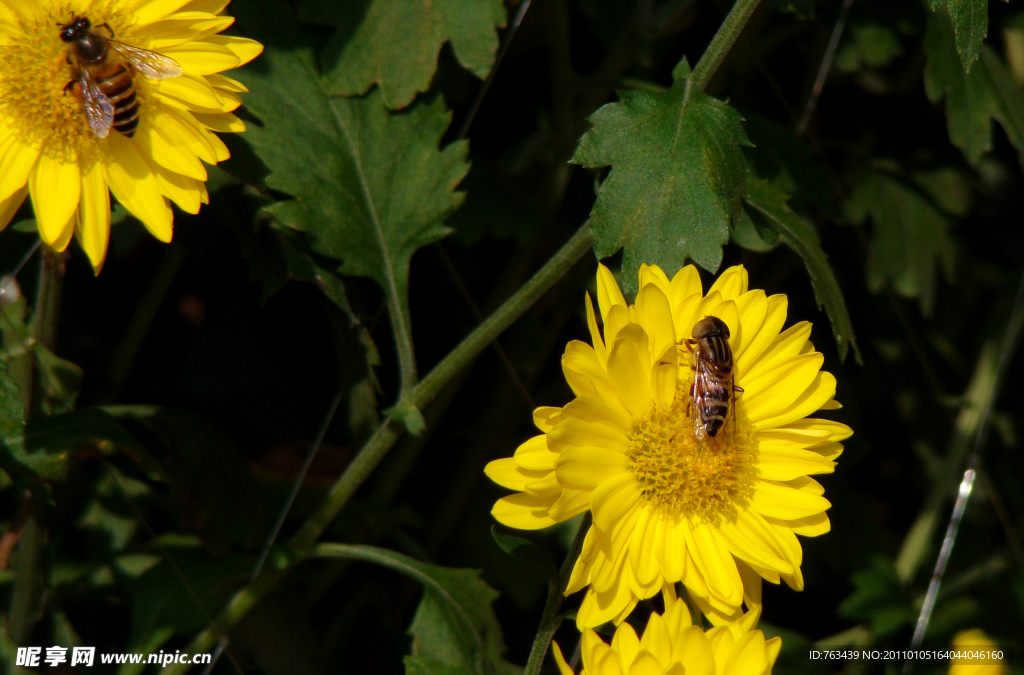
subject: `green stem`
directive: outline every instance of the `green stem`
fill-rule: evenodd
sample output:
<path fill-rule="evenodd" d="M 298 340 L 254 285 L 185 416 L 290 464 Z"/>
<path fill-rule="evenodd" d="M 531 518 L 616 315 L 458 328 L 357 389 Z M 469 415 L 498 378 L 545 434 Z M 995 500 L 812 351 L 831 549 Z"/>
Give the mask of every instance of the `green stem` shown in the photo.
<path fill-rule="evenodd" d="M 583 543 L 591 524 L 591 513 L 587 511 L 582 520 L 574 540 L 564 560 L 557 576 L 550 579 L 548 593 L 540 624 L 523 675 L 538 675 L 540 671 L 554 634 L 561 622 L 559 611 L 564 593 L 573 569 L 582 549 Z"/>
<path fill-rule="evenodd" d="M 15 556 L 15 576 L 11 602 L 9 630 L 14 644 L 24 647 L 29 641 L 34 627 L 42 615 L 45 606 L 46 578 L 45 570 L 47 538 L 45 515 L 45 503 L 36 495 L 25 493 L 29 514 Z M 53 351 L 57 332 L 66 256 L 44 246 L 31 331 L 31 341 Z M 43 387 L 33 386 L 28 416 L 48 415 L 51 405 Z M 33 385 L 38 377 L 32 376 Z"/>
<path fill-rule="evenodd" d="M 417 382 L 418 375 L 414 349 L 411 332 L 411 323 L 406 300 L 388 293 L 388 311 L 390 319 L 399 361 L 400 385 L 399 402 L 407 400 Z"/>
<path fill-rule="evenodd" d="M 760 0 L 737 0 L 691 74 L 690 79 L 703 89 L 710 81 L 712 77 L 722 63 L 758 5 Z"/>
<path fill-rule="evenodd" d="M 588 223 L 584 224 L 573 236 L 540 270 L 496 311 L 467 337 L 421 381 L 412 388 L 406 402 L 421 408 L 431 401 L 458 373 L 478 356 L 483 349 L 523 314 L 593 246 Z M 291 550 L 301 553 L 311 547 L 384 457 L 403 432 L 402 424 L 387 419 L 380 425 L 332 487 L 321 506 L 310 516 L 289 543 Z M 218 618 L 192 641 L 188 649 L 190 653 L 200 653 L 209 649 L 217 639 L 242 618 L 254 604 L 270 590 L 301 556 L 297 556 L 284 567 L 266 570 L 255 581 L 238 591 Z M 185 672 L 187 666 L 172 663 L 161 671 L 161 675 L 171 675 Z"/>

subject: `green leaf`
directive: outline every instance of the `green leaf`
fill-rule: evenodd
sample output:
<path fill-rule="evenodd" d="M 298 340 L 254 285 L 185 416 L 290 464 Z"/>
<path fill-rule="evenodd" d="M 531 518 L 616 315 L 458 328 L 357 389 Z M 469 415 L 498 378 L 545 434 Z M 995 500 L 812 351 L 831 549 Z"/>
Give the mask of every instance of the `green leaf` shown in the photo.
<path fill-rule="evenodd" d="M 753 219 L 760 217 L 765 225 L 777 231 L 787 245 L 803 258 L 809 274 L 819 308 L 823 306 L 830 320 L 840 359 L 844 360 L 848 351 L 852 347 L 857 362 L 861 364 L 861 357 L 856 341 L 851 320 L 839 284 L 815 234 L 799 216 L 789 209 L 786 196 L 772 187 L 769 183 L 750 176 L 747 182 L 747 194 L 745 202 Z"/>
<path fill-rule="evenodd" d="M 111 406 L 106 409 L 127 425 L 161 463 L 166 480 L 170 483 L 172 497 L 178 503 L 185 526 L 200 535 L 210 550 L 219 555 L 226 553 L 232 543 L 242 546 L 254 546 L 270 528 L 265 510 L 266 501 L 246 460 L 227 439 L 204 423 L 183 412 L 151 406 Z"/>
<path fill-rule="evenodd" d="M 354 31 L 347 30 L 329 43 L 324 52 L 325 75 L 328 91 L 342 96 L 361 95 L 377 83 L 389 108 L 402 108 L 410 104 L 418 92 L 426 91 L 430 86 L 442 44 L 449 43 L 459 63 L 479 78 L 486 76 L 494 60 L 498 45 L 497 28 L 504 26 L 506 19 L 503 0 L 366 0 L 355 2 L 331 3 L 342 6 L 332 11 L 320 10 L 321 1 L 304 5 L 304 17 L 312 14 L 334 19 L 342 27 L 356 25 Z"/>
<path fill-rule="evenodd" d="M 467 142 L 453 143 L 442 151 L 438 147 L 451 118 L 440 98 L 420 103 L 399 114 L 389 114 L 379 89 L 360 99 L 332 99 L 321 87 L 311 51 L 300 48 L 287 49 L 281 44 L 302 44 L 285 21 L 260 60 L 261 69 L 246 69 L 237 76 L 251 89 L 246 100 L 248 109 L 262 120 L 264 126 L 251 128 L 245 136 L 272 173 L 265 180 L 270 188 L 295 197 L 266 209 L 282 224 L 304 233 L 315 254 L 339 261 L 334 272 L 373 278 L 389 297 L 391 306 L 406 310 L 409 262 L 416 250 L 449 234 L 443 222 L 462 201 L 463 195 L 454 191 L 466 172 Z M 247 31 L 258 36 L 269 27 L 249 18 Z M 408 333 L 407 323 L 401 324 L 398 331 Z"/>
<path fill-rule="evenodd" d="M 475 675 L 512 672 L 513 667 L 502 658 L 505 648 L 500 626 L 491 606 L 499 594 L 482 580 L 478 570 L 445 568 L 421 562 L 410 557 L 387 549 L 361 545 L 322 544 L 316 547 L 315 555 L 326 557 L 340 557 L 366 561 L 396 570 L 419 581 L 424 587 L 424 594 L 409 629 L 413 639 L 411 659 L 407 659 L 407 673 L 471 673 Z"/>
<path fill-rule="evenodd" d="M 932 0 L 931 4 L 933 10 L 939 11 L 942 6 L 946 6 L 955 34 L 955 47 L 960 59 L 964 71 L 969 72 L 974 64 L 978 60 L 983 41 L 987 35 L 988 21 L 988 16 L 987 12 L 988 0 Z"/>
<path fill-rule="evenodd" d="M 597 200 L 590 217 L 597 259 L 605 258 L 626 247 L 622 264 L 627 291 L 635 291 L 636 273 L 641 263 L 660 265 L 670 276 L 690 259 L 709 271 L 716 272 L 722 261 L 722 246 L 728 241 L 730 223 L 738 216 L 745 185 L 745 161 L 740 146 L 751 145 L 742 128 L 740 115 L 726 104 L 708 96 L 688 79 L 677 79 L 668 92 L 620 91 L 621 102 L 605 105 L 590 117 L 593 127 L 582 138 L 572 161 L 590 168 L 613 166 L 598 192 Z"/>
<path fill-rule="evenodd" d="M 848 38 L 836 54 L 835 65 L 840 72 L 851 73 L 866 69 L 875 69 L 884 68 L 894 59 L 902 54 L 903 50 L 896 32 L 888 26 L 872 23 L 851 25 Z"/>
<path fill-rule="evenodd" d="M 799 211 L 804 204 L 812 204 L 821 211 L 829 212 L 834 209 L 834 189 L 821 163 L 811 150 L 787 127 L 770 120 L 752 111 L 741 109 L 741 113 L 744 118 L 744 128 L 754 146 L 744 149 L 749 168 L 759 177 L 766 179 L 776 188 L 789 196 L 792 203 Z"/>
<path fill-rule="evenodd" d="M 24 427 L 24 412 L 21 401 L 21 393 L 17 384 L 8 372 L 8 364 L 0 359 L 0 443 L 3 443 L 5 439 L 19 435 Z"/>
<path fill-rule="evenodd" d="M 998 120 L 1004 128 L 1009 139 L 1024 162 L 1024 94 L 998 57 L 986 46 L 981 47 L 980 59 L 969 72 L 965 72 L 959 59 L 952 25 L 948 14 L 940 9 L 928 18 L 924 44 L 927 61 L 925 72 L 926 93 L 932 102 L 937 103 L 945 99 L 947 121 L 950 138 L 954 145 L 962 149 L 969 162 L 976 164 L 992 147 L 991 120 Z"/>
<path fill-rule="evenodd" d="M 949 232 L 954 223 L 953 218 L 938 206 L 939 202 L 919 182 L 900 176 L 898 166 L 888 163 L 877 165 L 876 170 L 868 171 L 855 182 L 844 206 L 848 220 L 859 223 L 871 220 L 872 227 L 866 266 L 867 286 L 873 292 L 878 292 L 888 283 L 902 296 L 919 299 L 922 313 L 929 316 L 935 307 L 936 272 L 941 268 L 948 280 L 953 274 L 954 244 Z"/>
<path fill-rule="evenodd" d="M 0 445 L 0 465 L 20 481 L 38 485 L 38 481 L 52 483 L 64 481 L 75 462 L 84 458 L 96 456 L 110 456 L 120 452 L 126 454 L 139 464 L 148 475 L 155 477 L 160 475 L 160 469 L 140 444 L 114 417 L 101 409 L 86 409 L 30 420 L 20 433 L 4 436 Z"/>
<path fill-rule="evenodd" d="M 880 556 L 873 556 L 870 568 L 857 571 L 852 576 L 851 580 L 855 589 L 853 593 L 839 605 L 837 613 L 844 618 L 868 621 L 874 634 L 878 636 L 890 635 L 905 626 L 911 624 L 916 616 L 916 611 L 907 597 L 907 591 L 900 581 L 891 562 Z"/>
<path fill-rule="evenodd" d="M 155 652 L 172 636 L 197 630 L 208 624 L 217 614 L 240 586 L 247 581 L 254 563 L 253 557 L 247 554 L 232 553 L 223 558 L 213 558 L 202 548 L 185 548 L 164 545 L 160 550 L 166 557 L 138 578 L 132 587 L 132 627 L 128 650 L 140 652 Z M 142 665 L 126 666 L 119 670 L 120 675 L 139 673 L 146 667 Z"/>
<path fill-rule="evenodd" d="M 524 538 L 499 531 L 496 525 L 492 525 L 491 530 L 492 537 L 501 549 L 514 558 L 538 568 L 548 576 L 553 577 L 557 572 L 557 568 L 548 553 L 534 542 Z"/>

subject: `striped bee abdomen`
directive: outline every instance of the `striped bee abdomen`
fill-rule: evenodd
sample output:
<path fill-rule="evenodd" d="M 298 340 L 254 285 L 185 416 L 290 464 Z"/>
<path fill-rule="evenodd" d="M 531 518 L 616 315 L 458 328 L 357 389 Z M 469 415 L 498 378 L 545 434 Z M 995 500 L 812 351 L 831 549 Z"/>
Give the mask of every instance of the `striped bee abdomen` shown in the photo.
<path fill-rule="evenodd" d="M 139 103 L 136 96 L 133 79 L 127 67 L 120 63 L 110 63 L 105 66 L 103 74 L 95 73 L 96 82 L 101 91 L 108 97 L 114 107 L 114 115 L 113 128 L 131 139 L 139 123 Z"/>
<path fill-rule="evenodd" d="M 698 322 L 693 331 L 693 339 L 687 341 L 687 348 L 693 352 L 695 376 L 691 391 L 691 403 L 695 413 L 694 418 L 695 430 L 698 437 L 710 436 L 715 437 L 724 425 L 728 417 L 734 389 L 733 366 L 733 356 L 728 340 L 730 333 L 727 325 L 716 317 L 709 316 Z"/>

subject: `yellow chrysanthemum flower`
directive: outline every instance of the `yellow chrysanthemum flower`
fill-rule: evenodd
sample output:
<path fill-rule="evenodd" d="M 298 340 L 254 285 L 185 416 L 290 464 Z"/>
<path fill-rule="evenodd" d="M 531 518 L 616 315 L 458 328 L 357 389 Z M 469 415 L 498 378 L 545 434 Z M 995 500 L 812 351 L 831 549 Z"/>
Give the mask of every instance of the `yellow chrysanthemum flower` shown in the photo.
<path fill-rule="evenodd" d="M 804 321 L 780 333 L 787 313 L 787 297 L 748 289 L 747 272 L 740 266 L 726 270 L 704 296 L 697 269 L 687 266 L 670 281 L 658 267 L 642 266 L 636 304 L 628 305 L 611 273 L 600 265 L 597 283 L 603 337 L 588 294 L 586 308 L 593 344 L 570 342 L 562 359 L 563 372 L 577 397 L 563 408 L 546 407 L 535 410 L 534 421 L 543 434 L 522 444 L 513 457 L 490 462 L 485 473 L 500 485 L 519 491 L 498 501 L 491 512 L 502 524 L 521 529 L 541 529 L 591 509 L 594 517 L 566 593 L 589 587 L 576 619 L 581 628 L 624 619 L 639 600 L 656 595 L 665 585 L 681 581 L 704 613 L 716 624 L 735 620 L 745 599 L 749 608 L 760 603 L 760 578 L 802 589 L 802 549 L 795 535 L 817 536 L 830 530 L 823 489 L 810 475 L 830 473 L 851 430 L 844 424 L 806 417 L 815 411 L 834 408 L 835 377 L 820 370 L 824 358 L 808 340 L 812 325 Z M 682 343 L 705 315 L 720 318 L 730 329 L 736 385 L 744 389 L 731 406 L 728 420 L 716 436 L 700 436 L 690 410 L 693 359 Z"/>
<path fill-rule="evenodd" d="M 682 675 L 687 672 L 720 675 L 769 675 L 781 647 L 781 637 L 766 640 L 762 632 L 755 629 L 760 612 L 760 607 L 748 612 L 735 622 L 709 629 L 706 633 L 698 626 L 692 625 L 689 609 L 681 599 L 666 600 L 667 608 L 663 616 L 652 612 L 642 637 L 638 638 L 633 628 L 626 622 L 617 628 L 610 645 L 605 643 L 593 629 L 583 628 L 581 651 L 583 666 L 580 675 L 621 675 L 643 673 L 662 675 Z M 552 643 L 552 650 L 562 675 L 574 675 L 556 642 Z"/>
<path fill-rule="evenodd" d="M 951 660 L 949 675 L 1003 675 L 1008 671 L 1003 659 L 987 658 L 955 658 Z M 985 652 L 1000 651 L 999 647 L 990 636 L 980 629 L 975 628 L 961 631 L 954 636 L 952 642 L 952 650 L 966 652 Z"/>
<path fill-rule="evenodd" d="M 242 84 L 219 73 L 249 62 L 263 50 L 261 44 L 248 39 L 217 35 L 233 23 L 232 17 L 220 16 L 230 0 L 0 0 L 0 231 L 30 194 L 41 239 L 54 249 L 65 250 L 74 233 L 98 272 L 106 255 L 110 226 L 110 192 L 159 240 L 166 242 L 172 238 L 172 201 L 187 213 L 196 213 L 207 200 L 205 162 L 212 165 L 229 157 L 227 148 L 214 132 L 243 132 L 244 123 L 232 113 L 241 103 L 238 93 L 247 91 Z M 183 73 L 167 79 L 151 79 L 135 70 L 133 78 L 141 118 L 132 138 L 113 129 L 102 139 L 89 126 L 80 89 L 67 86 L 76 78 L 70 44 L 61 40 L 61 27 L 77 17 L 86 17 L 99 35 L 174 59 Z M 117 49 L 108 49 L 107 60 L 127 62 Z"/>

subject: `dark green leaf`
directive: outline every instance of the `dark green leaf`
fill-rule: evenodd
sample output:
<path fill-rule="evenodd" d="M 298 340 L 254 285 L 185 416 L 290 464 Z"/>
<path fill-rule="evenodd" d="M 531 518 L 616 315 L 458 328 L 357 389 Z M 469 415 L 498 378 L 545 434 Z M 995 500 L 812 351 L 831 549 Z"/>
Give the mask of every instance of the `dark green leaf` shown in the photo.
<path fill-rule="evenodd" d="M 101 409 L 86 409 L 46 417 L 34 418 L 24 427 L 23 433 L 5 437 L 0 448 L 0 461 L 6 470 L 24 480 L 52 483 L 63 481 L 75 462 L 87 457 L 108 456 L 118 453 L 125 453 L 141 466 L 148 475 L 158 478 L 161 470 L 138 442 L 114 417 Z"/>
<path fill-rule="evenodd" d="M 620 91 L 621 102 L 605 105 L 589 118 L 594 127 L 583 136 L 572 161 L 590 168 L 613 166 L 600 188 L 590 219 L 597 258 L 604 258 L 625 247 L 623 262 L 625 290 L 635 291 L 636 273 L 641 263 L 660 265 L 670 276 L 690 259 L 714 273 L 722 262 L 722 247 L 729 239 L 729 226 L 739 214 L 745 179 L 745 161 L 740 146 L 751 145 L 743 130 L 740 115 L 728 105 L 710 97 L 688 79 L 677 79 L 669 92 Z"/>
<path fill-rule="evenodd" d="M 823 166 L 807 146 L 797 138 L 791 129 L 768 119 L 751 111 L 741 110 L 744 120 L 744 127 L 754 146 L 743 149 L 750 168 L 758 177 L 768 180 L 776 189 L 790 196 L 790 201 L 797 209 L 806 204 L 812 204 L 822 211 L 829 212 L 833 209 L 834 193 L 833 187 Z"/>
<path fill-rule="evenodd" d="M 414 672 L 427 673 L 443 672 L 483 674 L 511 672 L 513 667 L 502 658 L 505 648 L 500 625 L 491 606 L 499 594 L 482 580 L 478 570 L 445 568 L 424 563 L 394 551 L 370 546 L 328 544 L 317 547 L 317 555 L 362 560 L 394 569 L 419 581 L 424 587 L 424 594 L 409 629 L 413 639 L 412 652 Z M 442 663 L 447 670 L 439 671 Z"/>
<path fill-rule="evenodd" d="M 856 24 L 850 27 L 847 38 L 836 54 L 835 65 L 840 72 L 852 73 L 865 69 L 873 69 L 884 68 L 894 59 L 902 54 L 902 48 L 897 33 L 888 26 L 872 23 Z"/>
<path fill-rule="evenodd" d="M 21 402 L 21 393 L 17 384 L 8 373 L 8 364 L 0 359 L 0 444 L 7 439 L 19 435 L 24 427 L 24 412 Z"/>
<path fill-rule="evenodd" d="M 38 369 L 37 381 L 42 389 L 42 407 L 45 414 L 53 415 L 73 410 L 84 376 L 81 368 L 75 364 L 59 357 L 43 345 L 37 342 L 31 347 Z"/>
<path fill-rule="evenodd" d="M 430 3 L 419 0 L 365 0 L 357 3 L 345 2 L 333 4 L 352 6 L 340 10 L 348 16 L 339 16 L 341 26 L 357 26 L 354 31 L 347 30 L 329 43 L 324 53 L 325 79 L 329 93 L 346 96 L 361 95 L 378 83 L 388 108 L 403 108 L 412 102 L 416 94 L 429 89 L 442 44 L 448 42 L 459 62 L 478 77 L 485 77 L 494 59 L 498 45 L 497 28 L 505 25 L 505 10 L 502 0 L 434 0 Z"/>
<path fill-rule="evenodd" d="M 530 540 L 520 537 L 500 532 L 496 525 L 492 525 L 491 530 L 492 537 L 501 549 L 511 556 L 521 561 L 536 567 L 550 577 L 557 574 L 557 568 L 546 551 Z"/>
<path fill-rule="evenodd" d="M 840 359 L 844 360 L 849 348 L 853 348 L 856 360 L 860 364 L 861 358 L 849 314 L 839 284 L 815 234 L 798 215 L 789 209 L 786 196 L 764 181 L 752 177 L 748 178 L 745 202 L 752 216 L 756 215 L 762 217 L 764 224 L 776 230 L 786 244 L 802 257 L 808 270 L 819 307 L 824 307 L 830 320 Z"/>
<path fill-rule="evenodd" d="M 250 69 L 238 75 L 251 90 L 246 105 L 266 126 L 251 129 L 246 137 L 271 171 L 266 185 L 295 198 L 267 208 L 282 224 L 305 233 L 314 253 L 340 262 L 335 270 L 341 274 L 372 277 L 397 305 L 406 305 L 409 261 L 418 248 L 444 237 L 450 231 L 442 223 L 462 201 L 462 194 L 453 191 L 467 171 L 466 142 L 454 143 L 441 152 L 438 147 L 450 119 L 441 99 L 418 104 L 402 114 L 389 114 L 379 90 L 358 99 L 331 99 L 320 85 L 311 52 L 269 45 L 261 60 L 262 70 Z M 288 30 L 285 25 L 278 40 L 287 40 Z"/>
<path fill-rule="evenodd" d="M 976 164 L 992 147 L 991 120 L 996 119 L 1001 123 L 1020 156 L 1024 157 L 1024 95 L 997 56 L 985 46 L 980 51 L 981 60 L 968 72 L 961 67 L 951 22 L 947 13 L 941 9 L 929 17 L 924 43 L 927 60 L 925 75 L 926 92 L 931 101 L 938 103 L 945 97 L 947 122 L 951 141 L 963 151 L 969 161 Z"/>
<path fill-rule="evenodd" d="M 745 208 L 730 228 L 730 238 L 732 242 L 748 250 L 756 252 L 765 252 L 774 248 L 778 244 L 779 232 L 763 224 L 763 219 L 753 219 Z"/>
<path fill-rule="evenodd" d="M 988 0 L 931 0 L 932 9 L 941 12 L 941 7 L 946 6 L 955 34 L 955 47 L 960 59 L 964 71 L 970 71 L 973 65 L 978 59 L 983 41 L 987 35 L 988 21 L 988 16 L 987 12 Z"/>
<path fill-rule="evenodd" d="M 405 656 L 404 661 L 406 675 L 471 675 L 473 671 L 464 668 L 460 666 L 444 662 L 437 659 L 426 656 Z"/>
<path fill-rule="evenodd" d="M 847 219 L 859 223 L 871 220 L 872 226 L 866 269 L 868 289 L 876 293 L 889 283 L 903 297 L 919 298 L 922 312 L 927 315 L 932 312 L 935 302 L 937 268 L 942 269 L 948 279 L 952 275 L 954 244 L 949 232 L 954 220 L 938 207 L 937 201 L 919 184 L 908 178 L 900 178 L 896 165 L 880 163 L 877 170 L 866 172 L 853 186 L 845 206 Z"/>
<path fill-rule="evenodd" d="M 246 582 L 254 564 L 252 556 L 233 553 L 219 559 L 213 558 L 201 548 L 185 548 L 174 546 L 162 546 L 161 553 L 174 559 L 172 563 L 166 557 L 136 580 L 132 594 L 132 630 L 127 649 L 137 651 L 154 652 L 173 635 L 194 631 L 207 625 L 239 587 Z M 122 669 L 121 675 L 142 672 L 143 666 L 136 668 Z"/>
<path fill-rule="evenodd" d="M 911 623 L 916 616 L 916 611 L 907 597 L 907 593 L 890 561 L 876 555 L 872 560 L 871 567 L 854 573 L 851 580 L 855 590 L 838 608 L 838 614 L 848 619 L 868 621 L 874 634 L 881 636 L 888 635 Z"/>
<path fill-rule="evenodd" d="M 138 406 L 115 406 L 107 409 L 128 425 L 161 463 L 187 527 L 201 536 L 213 553 L 224 554 L 233 542 L 244 547 L 253 545 L 270 529 L 264 510 L 265 502 L 250 468 L 236 448 L 224 437 L 204 423 L 184 413 L 158 407 Z"/>

